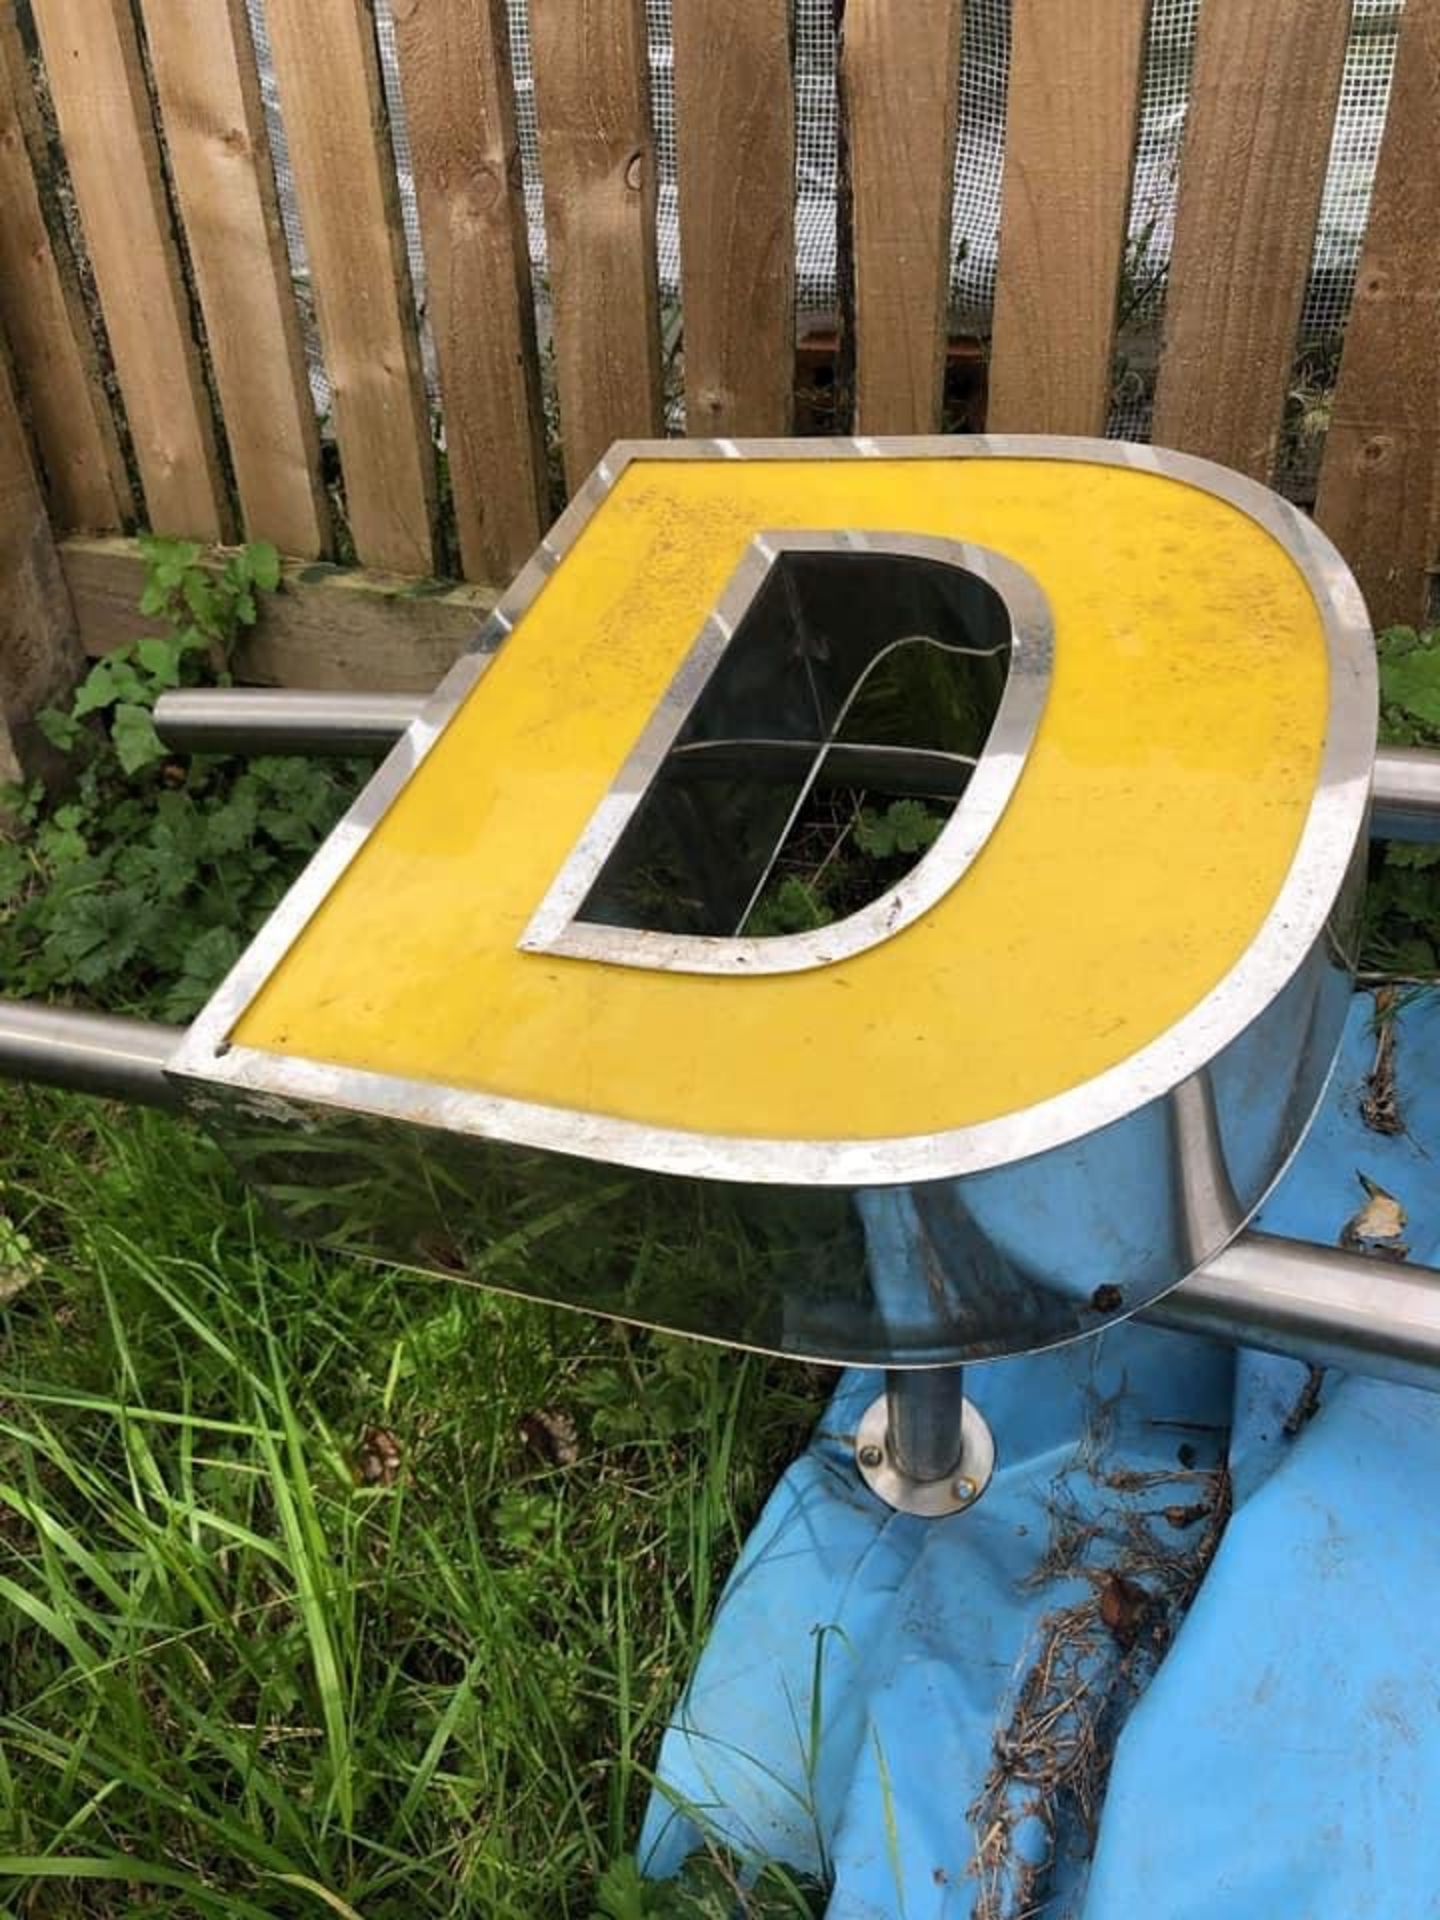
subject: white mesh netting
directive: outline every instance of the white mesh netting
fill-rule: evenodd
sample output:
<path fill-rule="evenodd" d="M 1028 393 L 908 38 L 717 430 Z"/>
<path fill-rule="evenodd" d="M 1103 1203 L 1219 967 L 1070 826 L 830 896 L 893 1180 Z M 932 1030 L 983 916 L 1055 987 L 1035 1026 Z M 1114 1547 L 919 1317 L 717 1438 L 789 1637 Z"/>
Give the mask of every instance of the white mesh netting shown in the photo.
<path fill-rule="evenodd" d="M 1302 342 L 1338 334 L 1347 315 L 1387 101 L 1402 0 L 1356 0 L 1302 323 Z M 952 324 L 958 331 L 985 334 L 993 295 L 1000 209 L 1011 0 L 965 0 L 952 243 Z M 1154 318 L 1162 298 L 1199 0 L 1154 0 L 1146 54 L 1121 314 L 1127 324 Z M 801 317 L 824 315 L 835 307 L 836 41 L 833 0 L 794 0 L 797 122 L 796 231 L 798 301 Z M 659 175 L 657 250 L 662 297 L 675 303 L 681 289 L 669 0 L 647 0 L 652 107 Z M 508 0 L 530 247 L 544 323 L 545 232 L 526 0 Z M 424 330 L 424 271 L 389 0 L 373 0 L 412 272 Z M 259 61 L 291 259 L 307 317 L 311 311 L 303 237 L 291 183 L 281 107 L 265 34 L 263 0 L 247 0 Z M 1149 410 L 1143 378 L 1118 388 L 1110 432 L 1143 437 Z M 328 386 L 312 325 L 308 327 L 311 373 L 318 409 L 328 411 Z M 427 338 L 425 359 L 433 390 L 434 362 Z"/>

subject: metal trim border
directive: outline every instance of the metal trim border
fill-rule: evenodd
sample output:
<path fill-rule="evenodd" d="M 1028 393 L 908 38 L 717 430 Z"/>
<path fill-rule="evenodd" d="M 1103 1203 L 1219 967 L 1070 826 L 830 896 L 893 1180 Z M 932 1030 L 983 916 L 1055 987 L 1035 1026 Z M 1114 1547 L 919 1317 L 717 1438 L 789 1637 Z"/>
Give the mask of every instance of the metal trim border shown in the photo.
<path fill-rule="evenodd" d="M 742 977 L 803 971 L 834 963 L 878 944 L 912 923 L 954 886 L 982 850 L 1017 785 L 1049 692 L 1053 662 L 1053 623 L 1047 599 L 1035 579 L 1015 563 L 985 547 L 935 536 L 852 530 L 839 532 L 762 532 L 755 536 L 705 621 L 646 727 L 560 869 L 518 943 L 520 949 L 637 968 Z M 641 802 L 676 738 L 724 658 L 735 632 L 782 553 L 850 552 L 905 556 L 940 562 L 982 580 L 1001 598 L 1008 620 L 1010 665 L 991 727 L 965 788 L 934 844 L 902 880 L 857 911 L 816 931 L 769 937 L 687 935 L 601 925 L 578 918 L 580 907 Z"/>
<path fill-rule="evenodd" d="M 1300 512 L 1261 484 L 1191 454 L 1097 439 L 1020 435 L 886 439 L 620 441 L 601 460 L 462 656 L 197 1018 L 166 1070 L 180 1081 L 251 1096 L 271 1095 L 659 1173 L 757 1184 L 831 1188 L 884 1187 L 956 1177 L 1014 1163 L 1082 1138 L 1160 1099 L 1219 1055 L 1271 1004 L 1320 943 L 1367 825 L 1376 731 L 1376 669 L 1370 624 L 1359 589 L 1334 545 Z M 1203 489 L 1243 512 L 1281 543 L 1304 576 L 1321 611 L 1327 642 L 1331 694 L 1319 778 L 1290 870 L 1254 941 L 1209 995 L 1172 1027 L 1123 1062 L 1045 1102 L 974 1126 L 913 1136 L 805 1141 L 705 1134 L 524 1102 L 231 1045 L 230 1032 L 358 852 L 598 506 L 632 462 L 651 459 L 794 459 L 818 459 L 939 459 L 999 457 L 1121 466 Z"/>

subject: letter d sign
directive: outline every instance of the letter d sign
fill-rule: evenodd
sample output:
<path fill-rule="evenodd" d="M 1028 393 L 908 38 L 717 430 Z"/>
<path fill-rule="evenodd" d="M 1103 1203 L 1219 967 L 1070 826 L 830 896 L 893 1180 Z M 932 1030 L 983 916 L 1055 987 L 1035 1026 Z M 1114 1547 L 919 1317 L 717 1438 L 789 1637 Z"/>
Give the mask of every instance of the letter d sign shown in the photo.
<path fill-rule="evenodd" d="M 1365 611 L 1343 563 L 1307 519 L 1262 487 L 1195 459 L 1097 441 L 911 440 L 617 445 L 193 1028 L 175 1067 L 202 1117 L 302 1229 L 326 1241 L 650 1324 L 818 1359 L 886 1363 L 957 1361 L 1048 1345 L 1143 1305 L 1221 1248 L 1263 1197 L 1305 1128 L 1336 1048 L 1350 987 L 1352 879 L 1363 844 L 1376 715 L 1373 657 Z"/>

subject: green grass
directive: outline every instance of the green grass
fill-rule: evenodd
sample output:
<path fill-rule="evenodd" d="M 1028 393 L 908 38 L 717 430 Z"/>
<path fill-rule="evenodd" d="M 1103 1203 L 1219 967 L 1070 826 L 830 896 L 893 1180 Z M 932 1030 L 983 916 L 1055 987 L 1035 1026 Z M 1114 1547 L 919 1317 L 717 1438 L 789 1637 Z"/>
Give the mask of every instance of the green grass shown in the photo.
<path fill-rule="evenodd" d="M 664 1722 L 702 1645 L 724 1575 L 774 1478 L 802 1442 L 827 1388 L 824 1378 L 721 1350 L 628 1334 L 587 1319 L 296 1247 L 269 1229 L 206 1139 L 166 1117 L 0 1086 L 0 1916 L 493 1916 L 495 1920 L 725 1920 L 816 1913 L 819 1894 L 773 1866 L 741 1897 L 734 1864 L 717 1853 L 667 1890 L 644 1886 L 629 1858 Z M 64 992 L 179 1017 L 195 1004 L 329 821 L 344 783 L 329 770 L 277 762 L 143 773 L 133 792 L 101 756 L 62 807 L 22 794 L 30 840 L 0 849 L 0 956 L 11 992 Z M 1440 952 L 1434 849 L 1390 847 L 1373 855 L 1367 964 L 1429 976 Z M 1440 745 L 1440 633 L 1393 629 L 1380 640 L 1386 737 Z"/>
<path fill-rule="evenodd" d="M 769 1486 L 802 1441 L 825 1387 L 801 1370 L 632 1333 L 459 1285 L 337 1259 L 278 1238 L 203 1137 L 164 1117 L 0 1086 L 0 1915 L 124 1915 L 589 1916 L 613 1920 L 762 1920 L 814 1911 L 814 1893 L 771 1864 L 742 1897 L 735 1863 L 716 1849 L 664 1891 L 642 1884 L 630 1854 L 663 1726 L 704 1639 L 723 1578 Z M 244 549 L 215 581 L 188 542 L 150 542 L 143 606 L 165 631 L 95 666 L 46 733 L 71 756 L 65 791 L 0 791 L 16 837 L 0 840 L 0 971 L 4 991 L 184 1019 L 202 1001 L 328 829 L 363 770 L 291 759 L 168 759 L 149 718 L 160 688 L 211 678 L 279 567 L 272 550 Z"/>
<path fill-rule="evenodd" d="M 492 1916 L 531 1920 L 593 1912 L 601 1873 L 633 1844 L 661 1729 L 703 1639 L 722 1578 L 765 1493 L 813 1420 L 824 1382 L 732 1353 L 645 1337 L 452 1284 L 339 1260 L 277 1238 L 202 1137 L 166 1117 L 0 1086 L 0 1583 L 0 1912 L 34 1914 Z"/>

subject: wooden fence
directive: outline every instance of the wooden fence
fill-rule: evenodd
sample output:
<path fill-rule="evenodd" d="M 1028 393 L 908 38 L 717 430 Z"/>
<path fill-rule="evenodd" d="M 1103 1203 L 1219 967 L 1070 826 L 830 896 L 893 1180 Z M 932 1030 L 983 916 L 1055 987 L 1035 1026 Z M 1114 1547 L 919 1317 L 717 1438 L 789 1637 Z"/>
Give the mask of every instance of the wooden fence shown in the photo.
<path fill-rule="evenodd" d="M 0 381 L 0 576 L 23 549 L 30 585 L 0 613 L 0 651 L 19 659 L 19 626 L 64 591 L 27 532 L 44 523 L 13 419 L 17 397 L 82 642 L 92 652 L 134 632 L 139 561 L 127 535 L 138 524 L 214 542 L 266 536 L 290 558 L 289 583 L 247 665 L 256 677 L 388 687 L 429 685 L 544 531 L 553 502 L 503 0 L 392 0 L 444 426 L 443 486 L 424 381 L 372 15 L 367 0 L 266 0 L 266 14 L 333 409 L 331 450 L 317 431 L 243 0 L 30 0 L 23 36 L 13 0 L 0 0 L 0 316 L 16 392 Z M 1339 89 L 1352 0 L 1202 0 L 1155 396 L 1155 439 L 1272 478 Z M 1100 434 L 1106 425 L 1148 0 L 1014 0 L 1003 206 L 986 424 L 996 430 Z M 528 0 L 547 232 L 554 384 L 565 485 L 576 484 L 613 438 L 664 431 L 644 0 Z M 794 146 L 788 0 L 672 0 L 686 410 L 691 432 L 782 435 L 793 426 L 795 389 Z M 1440 0 L 1407 0 L 1374 198 L 1319 482 L 1317 515 L 1359 573 L 1378 623 L 1424 615 L 1440 521 Z M 941 422 L 961 0 L 845 0 L 838 55 L 842 132 L 842 312 L 857 433 L 931 433 Z M 336 548 L 334 457 L 356 569 L 325 568 Z M 421 590 L 450 552 L 463 579 Z M 83 234 L 84 285 L 69 242 Z"/>

